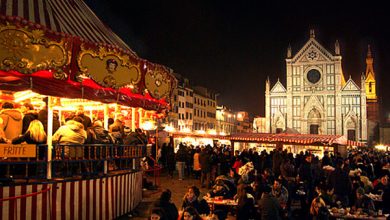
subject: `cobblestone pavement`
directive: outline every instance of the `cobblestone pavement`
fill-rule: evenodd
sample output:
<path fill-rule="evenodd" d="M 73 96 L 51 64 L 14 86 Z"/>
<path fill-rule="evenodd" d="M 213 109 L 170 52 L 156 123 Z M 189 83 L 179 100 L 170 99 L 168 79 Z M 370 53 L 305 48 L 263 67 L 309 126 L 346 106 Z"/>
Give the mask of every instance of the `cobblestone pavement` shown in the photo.
<path fill-rule="evenodd" d="M 186 178 L 183 180 L 179 180 L 176 174 L 172 179 L 163 173 L 160 178 L 160 187 L 156 190 L 152 190 L 154 191 L 148 190 L 143 192 L 143 199 L 140 205 L 135 209 L 134 216 L 130 217 L 127 215 L 121 217 L 120 220 L 128 219 L 137 220 L 143 220 L 148 219 L 150 210 L 152 206 L 154 201 L 158 199 L 162 191 L 166 189 L 170 189 L 172 193 L 172 202 L 174 202 L 179 211 L 180 211 L 184 194 L 186 193 L 188 187 L 192 185 L 196 185 L 201 191 L 200 197 L 203 197 L 208 190 L 207 188 L 201 188 L 200 180 L 192 178 Z M 155 179 L 151 177 L 147 179 L 153 183 Z M 229 216 L 228 219 L 236 219 L 232 216 Z"/>

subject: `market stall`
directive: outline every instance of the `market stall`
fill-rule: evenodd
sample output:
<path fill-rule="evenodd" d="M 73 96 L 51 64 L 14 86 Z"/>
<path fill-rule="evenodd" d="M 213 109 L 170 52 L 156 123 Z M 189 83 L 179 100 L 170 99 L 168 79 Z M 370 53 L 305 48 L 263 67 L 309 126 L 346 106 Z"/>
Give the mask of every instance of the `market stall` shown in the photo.
<path fill-rule="evenodd" d="M 277 134 L 261 133 L 236 133 L 238 134 L 233 134 L 228 137 L 232 143 L 235 149 L 240 150 L 248 147 L 257 149 L 260 151 L 264 150 L 271 151 L 278 147 L 282 147 L 283 150 L 286 150 L 294 154 L 307 151 L 319 156 L 321 159 L 324 151 L 335 152 L 339 152 L 342 156 L 346 156 L 347 148 L 349 146 L 365 146 L 365 144 L 361 142 L 352 141 L 348 140 L 343 136 L 339 135 L 324 135 L 302 134 L 289 134 L 281 133 Z"/>

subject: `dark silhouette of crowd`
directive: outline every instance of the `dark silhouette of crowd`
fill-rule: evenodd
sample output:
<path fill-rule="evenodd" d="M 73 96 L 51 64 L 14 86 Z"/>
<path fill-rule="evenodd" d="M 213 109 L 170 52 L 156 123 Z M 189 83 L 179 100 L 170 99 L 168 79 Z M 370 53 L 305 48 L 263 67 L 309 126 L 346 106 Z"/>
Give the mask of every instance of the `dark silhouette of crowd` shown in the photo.
<path fill-rule="evenodd" d="M 163 144 L 160 164 L 168 169 L 172 177 L 173 160 L 182 164 L 176 168 L 183 170 L 179 172 L 179 179 L 188 178 L 194 178 L 199 179 L 201 187 L 209 190 L 204 198 L 213 198 L 234 199 L 239 202 L 234 211 L 224 206 L 215 206 L 213 212 L 219 219 L 225 219 L 231 211 L 238 219 L 329 219 L 334 209 L 347 209 L 351 212 L 360 212 L 372 216 L 378 215 L 378 211 L 384 213 L 390 213 L 389 204 L 389 167 L 390 159 L 388 153 L 371 148 L 351 149 L 344 158 L 338 153 L 324 151 L 321 158 L 307 151 L 295 155 L 282 149 L 281 145 L 269 152 L 264 150 L 259 153 L 252 149 L 245 149 L 241 151 L 235 151 L 229 146 L 196 146 L 180 144 L 174 158 L 172 154 L 173 146 Z M 205 200 L 199 197 L 199 190 L 195 187 L 190 187 L 183 200 L 182 211 L 191 205 L 200 214 L 210 214 L 209 210 L 205 208 Z"/>

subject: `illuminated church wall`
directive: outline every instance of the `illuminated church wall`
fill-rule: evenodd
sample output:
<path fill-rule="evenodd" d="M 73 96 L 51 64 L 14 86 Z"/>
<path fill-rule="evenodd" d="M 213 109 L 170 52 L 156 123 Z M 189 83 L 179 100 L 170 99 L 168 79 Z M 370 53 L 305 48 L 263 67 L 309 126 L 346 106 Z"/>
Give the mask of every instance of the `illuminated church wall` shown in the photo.
<path fill-rule="evenodd" d="M 367 110 L 366 75 L 361 75 L 361 82 L 359 85 L 350 78 L 344 78 L 342 67 L 342 58 L 338 41 L 335 42 L 334 52 L 331 52 L 326 49 L 316 40 L 314 31 L 311 30 L 309 39 L 301 49 L 296 54 L 292 54 L 291 46 L 288 48 L 286 62 L 286 87 L 279 80 L 273 85 L 267 79 L 265 92 L 266 100 L 266 122 L 267 132 L 276 133 L 284 131 L 288 128 L 304 134 L 319 134 L 342 135 L 352 140 L 367 141 Z M 371 90 L 371 97 L 375 88 L 375 79 L 371 77 L 374 81 L 370 86 L 374 86 Z"/>

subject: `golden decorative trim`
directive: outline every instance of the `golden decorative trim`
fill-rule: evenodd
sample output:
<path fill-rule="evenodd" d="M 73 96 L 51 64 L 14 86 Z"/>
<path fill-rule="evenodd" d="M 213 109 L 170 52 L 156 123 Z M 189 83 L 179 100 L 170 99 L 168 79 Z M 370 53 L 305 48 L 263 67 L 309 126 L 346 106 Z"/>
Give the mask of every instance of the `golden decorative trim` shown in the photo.
<path fill-rule="evenodd" d="M 135 85 L 140 82 L 141 78 L 141 72 L 139 64 L 130 59 L 129 55 L 121 55 L 117 50 L 113 49 L 107 49 L 104 47 L 99 47 L 98 51 L 86 49 L 84 43 L 81 46 L 81 51 L 77 58 L 77 62 L 81 72 L 81 74 L 85 75 L 91 78 L 97 82 L 101 85 L 105 87 L 118 88 L 127 86 L 131 85 Z"/>
<path fill-rule="evenodd" d="M 63 41 L 59 42 L 52 41 L 46 38 L 43 30 L 28 30 L 27 27 L 23 28 L 18 27 L 7 24 L 7 25 L 0 24 L 0 69 L 5 71 L 14 70 L 24 74 L 29 74 L 41 70 L 54 70 L 53 73 L 54 77 L 64 79 L 68 76 L 63 72 L 61 68 L 70 63 L 71 52 L 66 50 L 68 47 L 68 43 Z"/>
<path fill-rule="evenodd" d="M 169 96 L 170 95 L 171 87 L 171 80 L 167 72 L 159 71 L 148 70 L 145 76 L 145 85 L 151 96 L 158 99 L 164 98 Z"/>

